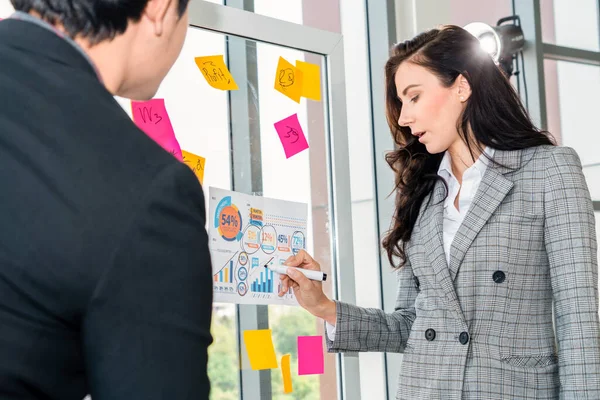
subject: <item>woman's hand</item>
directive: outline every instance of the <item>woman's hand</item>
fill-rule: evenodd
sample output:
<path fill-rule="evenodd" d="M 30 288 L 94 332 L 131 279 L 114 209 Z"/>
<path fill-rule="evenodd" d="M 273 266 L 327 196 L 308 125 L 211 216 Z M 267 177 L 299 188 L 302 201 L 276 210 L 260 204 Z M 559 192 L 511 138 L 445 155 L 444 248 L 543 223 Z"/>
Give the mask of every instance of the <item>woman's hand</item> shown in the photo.
<path fill-rule="evenodd" d="M 287 268 L 287 275 L 280 275 L 282 285 L 278 296 L 283 296 L 287 291 L 289 287 L 293 288 L 294 292 L 299 304 L 313 315 L 323 319 L 332 325 L 336 325 L 336 304 L 323 293 L 322 286 L 322 282 L 311 280 L 293 268 Z M 297 255 L 291 256 L 285 261 L 284 265 L 288 267 L 294 267 L 312 270 L 321 271 L 320 266 L 305 250 L 300 250 Z"/>

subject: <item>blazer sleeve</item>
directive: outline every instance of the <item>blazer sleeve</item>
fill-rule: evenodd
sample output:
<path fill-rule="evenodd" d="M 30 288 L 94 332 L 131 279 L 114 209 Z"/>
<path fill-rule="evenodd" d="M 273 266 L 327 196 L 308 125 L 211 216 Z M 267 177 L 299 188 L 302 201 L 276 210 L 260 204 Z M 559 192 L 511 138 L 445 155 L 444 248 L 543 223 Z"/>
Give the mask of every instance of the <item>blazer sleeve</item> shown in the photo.
<path fill-rule="evenodd" d="M 600 325 L 598 311 L 598 291 L 597 246 L 595 235 L 595 224 L 593 206 L 583 173 L 579 158 L 573 149 L 557 147 L 551 150 L 547 163 L 546 174 L 544 207 L 545 217 L 545 245 L 549 261 L 551 282 L 554 300 L 555 324 L 557 334 L 560 382 L 560 399 L 600 399 Z"/>
<path fill-rule="evenodd" d="M 212 305 L 212 276 L 207 233 L 205 229 L 205 213 L 203 193 L 197 179 L 187 167 L 180 163 L 170 165 L 157 177 L 145 200 L 131 219 L 119 246 L 112 256 L 113 262 L 98 282 L 87 308 L 83 323 L 83 350 L 92 400 L 166 399 L 177 400 L 208 399 L 210 387 L 207 371 L 207 349 L 212 340 L 210 332 Z"/>
<path fill-rule="evenodd" d="M 385 313 L 382 309 L 364 308 L 341 302 L 336 302 L 336 323 L 335 340 L 331 341 L 326 337 L 328 352 L 403 352 L 410 333 L 415 316 L 415 300 L 418 292 L 415 284 L 413 272 L 409 261 L 397 273 L 398 290 L 395 311 L 391 313 Z"/>

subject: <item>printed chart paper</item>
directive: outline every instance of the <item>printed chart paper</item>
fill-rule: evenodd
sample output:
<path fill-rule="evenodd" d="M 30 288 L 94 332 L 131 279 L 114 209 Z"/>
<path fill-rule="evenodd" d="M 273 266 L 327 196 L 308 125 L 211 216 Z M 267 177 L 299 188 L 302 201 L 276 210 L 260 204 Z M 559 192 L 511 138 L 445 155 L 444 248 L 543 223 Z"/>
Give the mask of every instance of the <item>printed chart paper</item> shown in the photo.
<path fill-rule="evenodd" d="M 209 228 L 210 247 L 213 271 L 214 301 L 243 304 L 277 304 L 298 305 L 291 288 L 282 298 L 278 296 L 280 285 L 279 274 L 265 268 L 264 265 L 271 260 L 273 265 L 282 265 L 287 258 L 306 248 L 307 218 L 307 204 L 299 203 L 248 195 L 221 189 L 210 187 Z"/>

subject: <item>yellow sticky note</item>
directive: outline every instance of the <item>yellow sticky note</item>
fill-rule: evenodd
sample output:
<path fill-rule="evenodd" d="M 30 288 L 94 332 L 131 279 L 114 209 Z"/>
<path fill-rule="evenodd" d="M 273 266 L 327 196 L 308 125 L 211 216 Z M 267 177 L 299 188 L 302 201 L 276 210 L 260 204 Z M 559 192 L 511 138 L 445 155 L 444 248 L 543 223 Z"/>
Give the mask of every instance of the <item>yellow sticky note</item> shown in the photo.
<path fill-rule="evenodd" d="M 182 160 L 185 164 L 189 166 L 198 178 L 201 184 L 203 184 L 204 173 L 205 163 L 205 158 L 186 151 L 182 149 Z"/>
<path fill-rule="evenodd" d="M 216 55 L 212 56 L 195 57 L 195 61 L 198 67 L 204 76 L 209 85 L 217 89 L 224 90 L 238 90 L 238 87 L 227 67 L 224 61 L 223 55 Z"/>
<path fill-rule="evenodd" d="M 291 376 L 291 370 L 290 363 L 291 357 L 290 353 L 282 356 L 281 363 L 281 372 L 282 372 L 284 392 L 285 394 L 292 393 L 293 390 Z"/>
<path fill-rule="evenodd" d="M 263 330 L 248 330 L 244 331 L 244 341 L 252 370 L 261 370 L 277 368 L 278 366 L 272 339 L 272 334 L 270 329 L 265 329 Z"/>
<path fill-rule="evenodd" d="M 302 96 L 313 100 L 320 101 L 321 99 L 321 80 L 320 69 L 319 65 L 297 60 L 296 63 L 296 68 L 302 71 L 303 79 L 302 93 L 301 94 Z"/>
<path fill-rule="evenodd" d="M 277 68 L 275 79 L 275 89 L 296 102 L 299 103 L 302 95 L 303 81 L 303 74 L 301 70 L 297 68 L 282 57 L 280 57 Z"/>

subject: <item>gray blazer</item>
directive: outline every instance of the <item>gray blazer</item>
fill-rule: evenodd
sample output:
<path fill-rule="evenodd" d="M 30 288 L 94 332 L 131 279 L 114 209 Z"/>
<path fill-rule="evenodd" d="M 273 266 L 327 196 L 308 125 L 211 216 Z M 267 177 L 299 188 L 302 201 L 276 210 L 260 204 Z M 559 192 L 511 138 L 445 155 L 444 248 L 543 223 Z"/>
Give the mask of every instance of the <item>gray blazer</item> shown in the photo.
<path fill-rule="evenodd" d="M 398 272 L 398 295 L 395 311 L 389 315 L 378 309 L 366 309 L 338 302 L 335 341 L 327 341 L 329 351 L 371 351 L 404 353 L 397 395 L 397 399 L 596 399 L 600 399 L 600 327 L 598 309 L 597 249 L 593 208 L 578 156 L 573 149 L 562 147 L 542 146 L 520 151 L 496 151 L 494 159 L 503 166 L 491 165 L 487 168 L 473 202 L 451 246 L 449 266 L 444 253 L 442 240 L 444 186 L 438 181 L 432 193 L 431 206 L 422 207 L 407 248 L 408 264 Z"/>

